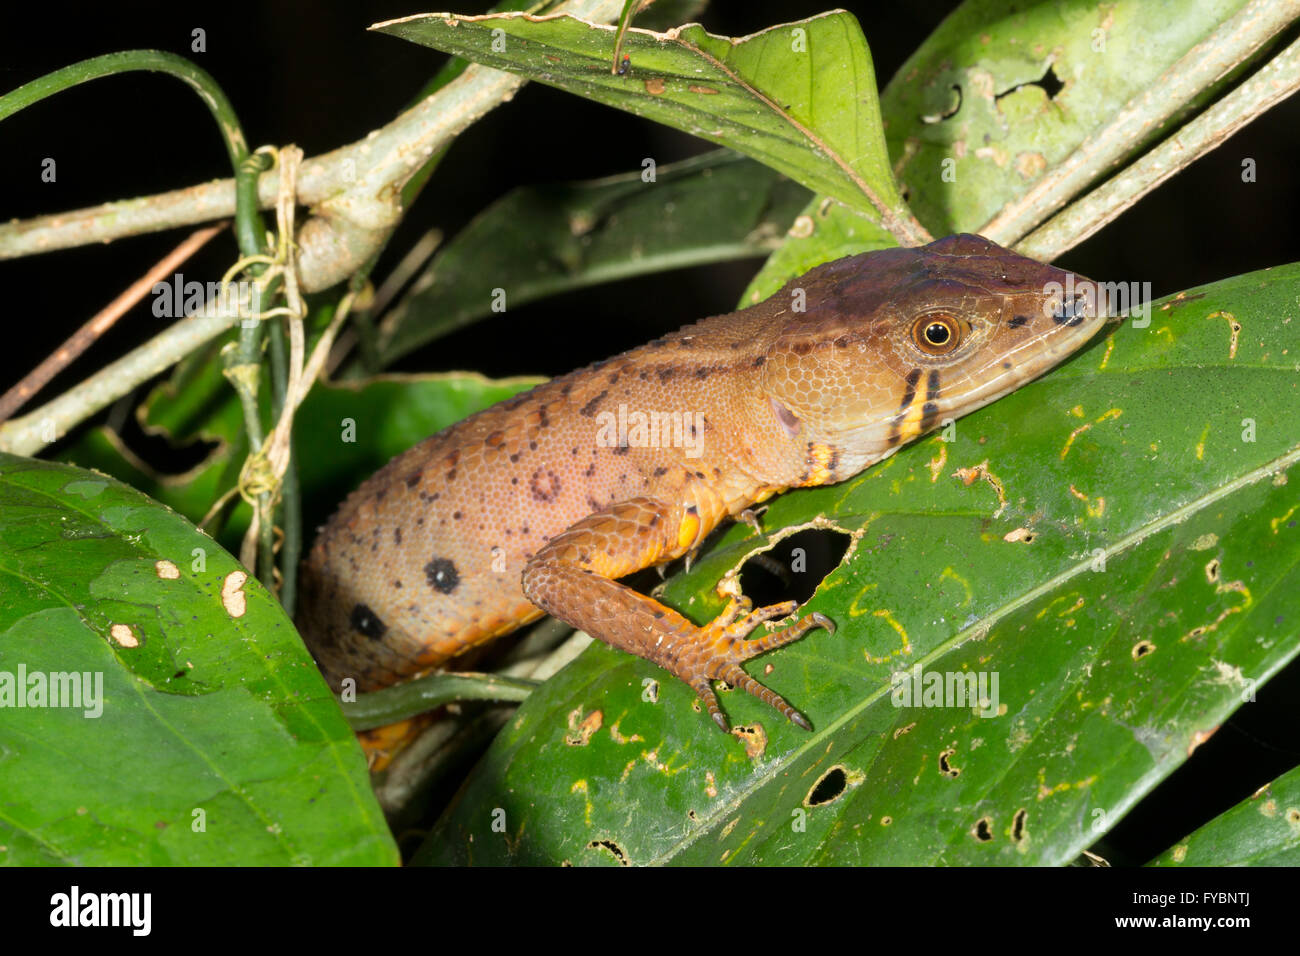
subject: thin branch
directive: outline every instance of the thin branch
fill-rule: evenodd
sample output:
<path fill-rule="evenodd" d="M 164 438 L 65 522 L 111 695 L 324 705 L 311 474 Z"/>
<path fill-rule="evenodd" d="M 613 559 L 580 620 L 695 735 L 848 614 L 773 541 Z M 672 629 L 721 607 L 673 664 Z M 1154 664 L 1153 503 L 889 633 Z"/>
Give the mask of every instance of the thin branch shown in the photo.
<path fill-rule="evenodd" d="M 1016 245 L 1016 252 L 1049 262 L 1092 235 L 1174 174 L 1217 147 L 1260 115 L 1300 89 L 1300 43 L 1298 39 L 1234 91 L 1123 172 L 1051 219 Z"/>
<path fill-rule="evenodd" d="M 317 205 L 312 196 L 324 200 L 355 181 L 355 170 L 368 168 L 367 157 L 379 149 L 408 155 L 404 162 L 399 156 L 375 161 L 395 172 L 418 172 L 421 162 L 498 104 L 509 100 L 524 81 L 496 70 L 470 65 L 460 77 L 364 140 L 304 163 L 299 175 L 297 199 L 301 205 Z M 201 315 L 190 316 L 36 411 L 0 426 L 0 450 L 29 455 L 56 441 L 58 437 L 230 328 L 240 319 L 239 309 L 212 308 Z M 226 180 L 203 187 L 0 226 L 0 259 L 112 239 L 232 215 L 235 205 L 234 180 Z M 321 287 L 341 259 L 322 260 L 318 243 L 313 244 L 311 265 L 300 259 L 299 279 L 305 292 Z M 585 18 L 612 19 L 620 8 L 616 0 L 572 0 L 561 8 Z M 260 207 L 269 208 L 276 203 L 278 176 L 272 171 L 259 177 L 258 192 Z M 155 204 L 161 208 L 156 222 L 152 214 Z M 392 229 L 382 229 L 380 243 Z M 419 142 L 402 140 L 406 134 Z"/>
<path fill-rule="evenodd" d="M 0 450 L 22 455 L 31 455 L 62 437 L 72 428 L 146 381 L 161 373 L 237 323 L 241 316 L 240 304 L 229 300 L 222 309 L 219 304 L 187 317 L 120 359 L 110 364 L 67 392 L 30 413 L 0 425 Z"/>
<path fill-rule="evenodd" d="M 389 304 L 424 267 L 441 245 L 444 233 L 435 228 L 424 234 L 411 248 L 388 274 L 365 309 L 356 313 L 357 321 L 341 335 L 325 367 L 325 374 L 331 377 L 355 345 L 360 344 L 363 358 L 368 371 L 376 371 L 379 366 L 372 338 L 375 330 L 372 317 L 383 315 Z M 363 316 L 370 328 L 360 333 L 357 328 Z"/>
<path fill-rule="evenodd" d="M 117 320 L 147 295 L 155 285 L 174 273 L 205 244 L 225 227 L 224 223 L 201 229 L 192 234 L 79 329 L 57 349 L 0 398 L 0 424 L 5 421 L 61 371 L 68 366 L 115 324 Z"/>
<path fill-rule="evenodd" d="M 131 71 L 157 71 L 174 77 L 189 85 L 209 109 L 217 123 L 232 166 L 236 166 L 249 150 L 231 103 L 212 76 L 190 60 L 168 52 L 153 50 L 131 50 L 96 57 L 73 64 L 40 77 L 0 97 L 0 121 L 50 96 L 86 82 Z"/>
<path fill-rule="evenodd" d="M 300 281 L 306 293 L 324 289 L 346 278 L 377 251 L 403 213 L 397 198 L 404 183 L 419 171 L 431 155 L 446 147 L 463 131 L 500 103 L 510 100 L 525 81 L 509 73 L 471 64 L 459 77 L 362 140 L 305 162 L 300 172 L 298 202 L 321 213 L 304 223 L 300 235 Z M 235 206 L 234 180 L 223 180 L 179 191 L 0 225 L 0 260 L 98 242 L 231 216 Z M 605 22 L 615 19 L 621 8 L 620 0 L 570 0 L 556 9 L 583 19 Z M 275 173 L 261 175 L 257 192 L 262 209 L 274 206 L 278 185 Z"/>
<path fill-rule="evenodd" d="M 1265 44 L 1300 17 L 1300 0 L 1252 0 L 1193 48 L 1115 114 L 1107 124 L 1084 140 L 1077 149 L 1041 178 L 1034 186 L 1007 204 L 977 232 L 1004 246 L 1013 246 L 1091 182 L 1131 152 L 1136 145 L 1177 114 L 1194 99 L 1256 53 Z"/>

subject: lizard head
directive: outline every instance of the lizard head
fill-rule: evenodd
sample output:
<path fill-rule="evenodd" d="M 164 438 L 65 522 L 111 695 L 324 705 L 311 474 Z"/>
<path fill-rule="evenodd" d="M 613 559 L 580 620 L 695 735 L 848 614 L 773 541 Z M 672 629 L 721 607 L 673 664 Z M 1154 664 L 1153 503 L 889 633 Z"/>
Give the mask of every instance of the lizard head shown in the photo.
<path fill-rule="evenodd" d="M 862 254 L 822 265 L 794 280 L 767 302 L 787 307 L 782 328 L 767 351 L 762 370 L 764 388 L 776 425 L 794 440 L 825 443 L 838 450 L 840 475 L 851 474 L 933 428 L 991 402 L 1048 370 L 1081 346 L 1105 323 L 1093 282 L 1014 253 L 978 236 L 957 234 L 918 248 L 898 248 Z M 790 310 L 786 303 L 798 301 L 801 289 L 807 306 L 802 312 Z"/>

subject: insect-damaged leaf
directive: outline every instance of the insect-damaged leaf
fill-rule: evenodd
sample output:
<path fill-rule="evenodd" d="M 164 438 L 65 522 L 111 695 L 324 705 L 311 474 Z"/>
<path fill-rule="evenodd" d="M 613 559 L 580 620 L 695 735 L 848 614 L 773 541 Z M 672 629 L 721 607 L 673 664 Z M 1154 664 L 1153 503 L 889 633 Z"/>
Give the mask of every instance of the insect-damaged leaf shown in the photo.
<path fill-rule="evenodd" d="M 177 514 L 106 476 L 63 465 L 0 454 L 0 806 L 0 862 L 22 865 L 59 863 L 85 865 L 392 864 L 396 850 L 368 784 L 364 761 L 343 716 L 278 603 L 227 554 Z"/>
<path fill-rule="evenodd" d="M 935 236 L 978 231 L 1004 204 L 1020 198 L 1135 97 L 1183 96 L 1175 83 L 1163 88 L 1156 79 L 1240 9 L 1244 0 L 1180 0 L 1159 4 L 1127 0 L 1101 5 L 1085 0 L 1026 4 L 1017 0 L 968 0 L 951 13 L 906 61 L 881 92 L 880 101 L 892 169 L 912 211 Z M 752 280 L 740 304 L 748 305 L 767 297 L 790 279 L 823 262 L 895 244 L 893 237 L 852 209 L 819 194 L 804 208 L 787 240 Z M 1043 209 L 1040 220 L 1056 209 Z"/>
<path fill-rule="evenodd" d="M 1300 766 L 1284 774 L 1182 840 L 1151 862 L 1152 866 L 1300 866 Z"/>
<path fill-rule="evenodd" d="M 919 219 L 937 235 L 978 230 L 1005 203 L 1021 196 L 1136 97 L 1181 97 L 1188 92 L 1176 84 L 1158 84 L 1157 79 L 1245 5 L 1244 0 L 1177 0 L 1159 5 L 1133 0 L 1099 4 L 1085 0 L 1026 4 L 1017 0 L 969 0 L 948 16 L 903 65 L 880 94 L 895 171 Z M 1148 135 L 1166 136 L 1167 130 L 1147 130 Z"/>
<path fill-rule="evenodd" d="M 768 533 L 824 517 L 860 539 L 801 612 L 820 611 L 839 624 L 749 664 L 749 670 L 810 717 L 816 730 L 801 732 L 745 693 L 725 694 L 722 703 L 746 740 L 718 734 L 688 688 L 647 663 L 596 644 L 531 697 L 504 731 L 425 845 L 425 862 L 722 863 L 1066 863 L 1180 764 L 1254 690 L 1300 651 L 1300 503 L 1297 499 L 1300 265 L 1233 278 L 1156 304 L 1149 327 L 1119 326 L 1056 371 L 955 424 L 951 443 L 936 433 L 844 484 L 780 496 L 761 519 Z M 741 524 L 665 590 L 665 599 L 699 623 L 718 613 L 713 584 L 761 542 Z M 928 674 L 939 675 L 942 694 L 927 698 Z"/>

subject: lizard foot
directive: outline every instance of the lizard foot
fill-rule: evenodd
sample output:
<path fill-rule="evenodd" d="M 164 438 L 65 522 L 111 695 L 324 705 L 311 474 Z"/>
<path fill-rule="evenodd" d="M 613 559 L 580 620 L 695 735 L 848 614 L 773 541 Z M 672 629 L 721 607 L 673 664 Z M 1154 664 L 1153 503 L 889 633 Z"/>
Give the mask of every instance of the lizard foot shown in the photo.
<path fill-rule="evenodd" d="M 808 730 L 812 729 L 808 720 L 776 693 L 761 684 L 740 667 L 742 662 L 797 640 L 814 628 L 821 627 L 833 634 L 835 624 L 822 613 L 810 614 L 782 629 L 753 640 L 746 639 L 748 634 L 765 621 L 790 615 L 798 605 L 790 601 L 753 610 L 749 599 L 733 597 L 720 615 L 700 630 L 699 650 L 686 662 L 681 675 L 703 701 L 711 717 L 724 732 L 729 732 L 729 722 L 720 707 L 711 681 L 720 680 L 746 691 L 767 703 L 794 723 Z"/>

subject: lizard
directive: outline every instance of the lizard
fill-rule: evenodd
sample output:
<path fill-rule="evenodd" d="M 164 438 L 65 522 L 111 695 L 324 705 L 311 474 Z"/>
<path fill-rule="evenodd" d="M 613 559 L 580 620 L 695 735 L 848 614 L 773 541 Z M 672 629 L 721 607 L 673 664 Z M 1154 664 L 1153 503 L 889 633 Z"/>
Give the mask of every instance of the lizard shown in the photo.
<path fill-rule="evenodd" d="M 461 653 L 549 614 L 615 647 L 652 661 L 689 685 L 724 732 L 730 726 L 713 689 L 715 680 L 749 691 L 801 727 L 812 729 L 806 717 L 743 669 L 744 661 L 835 624 L 821 613 L 807 614 L 751 640 L 758 625 L 794 614 L 795 601 L 755 609 L 743 595 L 732 595 L 720 616 L 701 626 L 617 579 L 695 552 L 712 529 L 782 491 L 836 483 L 856 475 L 942 423 L 982 407 L 1043 373 L 1084 344 L 1104 324 L 1088 281 L 1009 251 L 978 235 L 955 235 L 921 246 L 870 251 L 817 266 L 759 304 L 700 322 L 486 408 L 401 453 L 354 491 L 320 531 L 304 563 L 297 625 L 334 691 L 350 676 L 364 692 L 438 669 Z"/>

